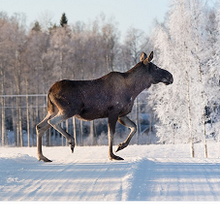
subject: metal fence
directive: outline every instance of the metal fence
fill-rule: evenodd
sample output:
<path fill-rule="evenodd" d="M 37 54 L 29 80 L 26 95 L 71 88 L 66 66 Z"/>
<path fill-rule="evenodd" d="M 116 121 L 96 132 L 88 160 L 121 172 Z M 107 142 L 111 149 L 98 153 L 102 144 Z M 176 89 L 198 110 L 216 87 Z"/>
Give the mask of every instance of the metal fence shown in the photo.
<path fill-rule="evenodd" d="M 1 140 L 0 144 L 4 146 L 8 145 L 13 146 L 30 146 L 28 147 L 36 146 L 36 133 L 35 126 L 46 116 L 47 96 L 46 94 L 36 94 L 32 95 L 0 95 L 0 130 Z M 108 145 L 107 128 L 107 119 L 99 119 L 89 122 L 79 120 L 73 117 L 63 122 L 62 127 L 68 132 L 75 137 L 76 144 L 81 146 L 88 145 Z M 132 141 L 133 144 L 146 144 L 155 143 L 155 136 L 153 127 L 155 118 L 152 115 L 147 113 L 148 106 L 143 102 L 138 101 L 138 98 L 129 116 L 138 126 L 138 131 Z M 43 140 L 43 144 L 47 146 L 63 146 L 67 145 L 67 140 L 51 127 L 45 134 Z M 123 141 L 129 133 L 128 129 L 118 123 L 117 122 L 115 138 L 115 144 Z"/>

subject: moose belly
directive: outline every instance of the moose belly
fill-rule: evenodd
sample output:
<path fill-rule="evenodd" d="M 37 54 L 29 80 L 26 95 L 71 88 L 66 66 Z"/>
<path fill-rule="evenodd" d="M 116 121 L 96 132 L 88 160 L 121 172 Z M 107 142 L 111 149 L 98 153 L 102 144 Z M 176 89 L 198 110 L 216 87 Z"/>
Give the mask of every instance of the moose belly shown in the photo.
<path fill-rule="evenodd" d="M 119 113 L 119 117 L 120 117 L 124 116 L 128 114 L 132 111 L 133 103 L 128 103 L 127 105 L 123 106 L 123 107 Z"/>
<path fill-rule="evenodd" d="M 82 109 L 82 112 L 81 110 L 80 114 L 75 115 L 78 119 L 82 120 L 89 121 L 100 118 L 104 118 L 108 117 L 108 115 L 107 111 L 99 110 L 101 109 L 94 108 L 88 109 L 90 108 L 84 108 L 86 109 Z"/>
<path fill-rule="evenodd" d="M 125 103 L 117 102 L 113 104 L 108 106 L 106 105 L 94 105 L 90 107 L 86 107 L 84 106 L 81 110 L 79 114 L 75 115 L 78 119 L 84 120 L 88 121 L 100 118 L 107 118 L 110 116 L 108 115 L 115 114 L 119 116 L 117 117 L 121 117 L 126 115 L 130 113 L 132 109 L 133 105 L 133 102 Z"/>

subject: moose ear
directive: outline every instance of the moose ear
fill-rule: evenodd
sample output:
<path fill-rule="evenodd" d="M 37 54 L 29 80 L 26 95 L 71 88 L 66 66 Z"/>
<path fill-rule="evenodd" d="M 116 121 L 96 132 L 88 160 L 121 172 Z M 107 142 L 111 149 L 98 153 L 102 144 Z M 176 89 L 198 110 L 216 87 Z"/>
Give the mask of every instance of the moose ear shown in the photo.
<path fill-rule="evenodd" d="M 143 62 L 145 65 L 146 65 L 151 62 L 151 61 L 153 58 L 153 50 Z"/>
<path fill-rule="evenodd" d="M 146 53 L 142 52 L 140 58 L 140 60 L 141 62 L 145 60 L 147 57 Z"/>

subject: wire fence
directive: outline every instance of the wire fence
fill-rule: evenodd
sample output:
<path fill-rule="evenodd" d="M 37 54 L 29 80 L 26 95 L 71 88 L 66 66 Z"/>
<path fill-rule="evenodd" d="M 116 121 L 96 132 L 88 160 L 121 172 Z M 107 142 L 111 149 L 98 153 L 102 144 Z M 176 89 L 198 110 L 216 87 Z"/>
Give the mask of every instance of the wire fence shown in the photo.
<path fill-rule="evenodd" d="M 36 125 L 46 116 L 47 110 L 47 94 L 29 94 L 27 95 L 0 95 L 0 130 L 1 140 L 0 144 L 3 146 L 27 146 L 29 147 L 36 146 Z M 98 119 L 90 122 L 79 120 L 74 117 L 62 122 L 61 125 L 66 131 L 75 137 L 76 145 L 82 146 L 89 145 L 108 145 L 107 126 L 107 119 Z M 132 140 L 131 144 L 146 144 L 155 143 L 154 120 L 155 120 L 152 114 L 147 114 L 148 110 L 147 104 L 138 100 L 135 103 L 132 111 L 129 116 L 138 126 L 138 132 Z M 50 128 L 45 134 L 43 140 L 43 144 L 47 146 L 64 146 L 68 144 L 65 138 L 52 128 Z M 129 133 L 128 129 L 118 123 L 117 122 L 115 137 L 115 144 L 123 141 Z"/>

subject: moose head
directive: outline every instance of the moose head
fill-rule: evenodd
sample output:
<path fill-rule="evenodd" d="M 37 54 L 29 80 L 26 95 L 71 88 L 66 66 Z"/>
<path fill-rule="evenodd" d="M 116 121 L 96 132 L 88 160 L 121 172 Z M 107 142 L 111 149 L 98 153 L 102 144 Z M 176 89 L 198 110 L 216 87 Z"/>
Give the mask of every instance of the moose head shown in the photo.
<path fill-rule="evenodd" d="M 173 77 L 171 73 L 166 70 L 160 68 L 151 62 L 151 61 L 153 58 L 153 51 L 147 56 L 143 51 L 140 57 L 140 61 L 145 65 L 145 67 L 149 73 L 152 79 L 151 82 L 154 84 L 158 84 L 156 83 L 162 82 L 166 85 L 172 84 L 173 82 Z"/>

